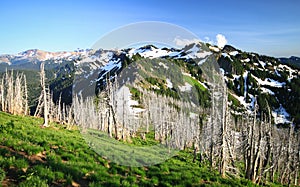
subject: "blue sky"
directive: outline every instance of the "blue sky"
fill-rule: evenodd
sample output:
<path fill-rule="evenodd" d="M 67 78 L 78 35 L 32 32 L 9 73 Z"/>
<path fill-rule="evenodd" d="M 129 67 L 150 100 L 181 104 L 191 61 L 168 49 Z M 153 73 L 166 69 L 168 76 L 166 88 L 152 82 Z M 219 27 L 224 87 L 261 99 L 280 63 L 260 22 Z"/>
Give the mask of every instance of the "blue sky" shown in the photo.
<path fill-rule="evenodd" d="M 112 30 L 131 23 L 145 21 L 161 21 L 179 25 L 189 30 L 194 33 L 203 41 L 207 37 L 214 41 L 217 34 L 223 34 L 227 39 L 228 43 L 243 50 L 279 57 L 295 55 L 300 56 L 300 1 L 296 0 L 278 1 L 280 0 L 224 1 L 203 1 L 199 0 L 189 1 L 160 1 L 156 0 L 150 1 L 134 1 L 130 0 L 126 1 L 95 1 L 91 0 L 81 1 L 56 0 L 48 1 L 24 1 L 2 0 L 0 3 L 0 54 L 17 53 L 29 49 L 39 49 L 49 51 L 59 51 L 63 50 L 72 51 L 78 48 L 90 48 L 99 38 Z"/>

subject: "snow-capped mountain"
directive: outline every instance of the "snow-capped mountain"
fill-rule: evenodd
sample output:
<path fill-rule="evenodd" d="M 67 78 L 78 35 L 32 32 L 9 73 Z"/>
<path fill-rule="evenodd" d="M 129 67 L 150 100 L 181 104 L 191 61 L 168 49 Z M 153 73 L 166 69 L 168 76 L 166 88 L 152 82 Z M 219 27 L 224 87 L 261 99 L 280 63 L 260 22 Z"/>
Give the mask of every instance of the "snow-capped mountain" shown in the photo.
<path fill-rule="evenodd" d="M 68 60 L 69 61 L 77 59 L 80 57 L 89 55 L 90 50 L 84 50 L 69 52 L 64 52 L 66 51 L 60 52 L 49 52 L 36 49 L 32 49 L 17 54 L 15 55 L 1 55 L 0 58 L 0 63 L 6 63 L 10 65 L 19 65 L 24 63 L 28 63 L 30 62 L 35 64 L 41 61 L 47 61 L 51 60 L 55 63 L 60 63 L 64 60 Z"/>
<path fill-rule="evenodd" d="M 139 59 L 167 59 L 172 60 L 177 63 L 182 63 L 182 71 L 205 88 L 209 89 L 209 85 L 206 81 L 205 75 L 202 75 L 201 65 L 206 62 L 209 58 L 213 57 L 220 67 L 220 72 L 224 74 L 225 80 L 229 91 L 229 102 L 231 106 L 233 114 L 238 115 L 242 113 L 253 113 L 256 103 L 258 107 L 257 114 L 267 113 L 269 108 L 274 123 L 279 124 L 292 123 L 300 125 L 300 72 L 297 67 L 291 66 L 282 59 L 278 59 L 249 52 L 245 52 L 228 45 L 221 49 L 215 46 L 199 42 L 188 45 L 181 49 L 167 48 L 158 48 L 152 45 L 136 48 L 117 50 L 79 50 L 71 52 L 48 52 L 35 49 L 26 51 L 15 55 L 0 55 L 0 70 L 4 70 L 8 67 L 12 69 L 33 69 L 38 70 L 41 62 L 48 64 L 48 69 L 52 69 L 53 78 L 61 81 L 51 80 L 52 88 L 59 87 L 71 89 L 70 84 L 68 87 L 64 86 L 66 79 L 76 79 L 76 82 L 81 82 L 82 86 L 75 85 L 82 93 L 86 87 L 92 87 L 104 85 L 107 77 L 112 77 L 120 73 L 129 64 Z M 178 89 L 182 91 L 187 90 L 192 86 L 189 81 L 178 86 Z M 163 81 L 167 88 L 172 89 L 174 82 L 170 77 Z M 166 68 L 167 66 L 161 62 L 157 68 Z M 66 97 L 71 95 L 70 89 Z M 88 91 L 94 92 L 96 90 L 92 89 Z M 57 89 L 56 92 L 64 91 Z M 293 60 L 298 60 L 294 56 Z"/>
<path fill-rule="evenodd" d="M 230 90 L 231 100 L 232 102 L 242 106 L 250 111 L 254 109 L 254 104 L 257 103 L 259 107 L 259 112 L 266 112 L 268 107 L 270 107 L 274 123 L 278 124 L 291 123 L 295 122 L 299 125 L 299 109 L 295 108 L 295 105 L 298 105 L 299 101 L 299 83 L 300 73 L 299 69 L 290 66 L 286 64 L 282 64 L 280 60 L 275 58 L 256 54 L 257 53 L 251 53 L 243 52 L 234 48 L 231 46 L 225 46 L 223 50 L 217 53 L 218 57 L 218 62 L 225 76 L 227 84 Z"/>

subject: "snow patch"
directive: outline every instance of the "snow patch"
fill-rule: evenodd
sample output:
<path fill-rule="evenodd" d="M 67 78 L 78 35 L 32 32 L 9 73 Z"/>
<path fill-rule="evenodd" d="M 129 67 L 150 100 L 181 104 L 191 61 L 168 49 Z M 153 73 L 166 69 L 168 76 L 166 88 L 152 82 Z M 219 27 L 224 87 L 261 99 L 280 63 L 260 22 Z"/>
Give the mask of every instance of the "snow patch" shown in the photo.
<path fill-rule="evenodd" d="M 184 56 L 184 57 L 189 59 L 190 58 L 203 58 L 207 57 L 207 56 L 212 54 L 212 53 L 208 51 L 204 51 L 200 52 L 202 51 L 196 46 L 196 43 L 192 48 L 186 51 L 187 55 Z"/>
<path fill-rule="evenodd" d="M 264 68 L 265 68 L 266 64 L 265 62 L 259 60 L 260 65 Z"/>
<path fill-rule="evenodd" d="M 293 75 L 293 74 L 297 74 L 297 71 L 289 67 L 290 66 L 280 64 L 278 67 L 279 70 L 284 71 L 282 70 L 289 71 L 289 75 L 287 80 L 290 82 L 293 78 L 297 78 L 297 75 Z"/>
<path fill-rule="evenodd" d="M 219 52 L 221 50 L 218 48 L 213 46 L 209 46 L 209 49 L 213 50 L 211 51 Z"/>
<path fill-rule="evenodd" d="M 221 74 L 224 75 L 225 75 L 225 70 L 223 68 L 219 68 Z"/>
<path fill-rule="evenodd" d="M 192 86 L 188 83 L 186 81 L 184 86 L 178 86 L 179 88 L 182 92 L 189 91 L 192 89 Z"/>
<path fill-rule="evenodd" d="M 277 70 L 275 67 L 275 74 L 279 77 L 281 77 L 281 75 Z"/>
<path fill-rule="evenodd" d="M 198 63 L 199 66 L 203 64 L 207 59 L 208 58 L 203 58 L 205 59 L 200 60 Z"/>
<path fill-rule="evenodd" d="M 248 75 L 248 71 L 246 71 L 243 73 L 244 83 L 244 96 L 246 99 L 247 91 L 247 81 Z"/>
<path fill-rule="evenodd" d="M 169 67 L 163 63 L 162 62 L 158 62 L 160 63 L 158 64 L 166 69 L 169 69 Z"/>
<path fill-rule="evenodd" d="M 266 93 L 271 95 L 275 95 L 275 93 L 269 89 L 262 87 L 261 86 L 262 93 Z"/>
<path fill-rule="evenodd" d="M 231 60 L 229 61 L 233 61 L 230 56 L 231 55 L 229 55 L 226 53 L 222 53 L 222 55 L 225 59 L 227 57 Z"/>
<path fill-rule="evenodd" d="M 130 92 L 129 88 L 126 86 L 122 86 L 118 91 L 116 95 L 117 103 L 117 116 L 123 116 L 124 112 L 126 116 L 127 115 L 133 115 L 136 117 L 138 117 L 139 113 L 140 113 L 146 110 L 145 109 L 137 107 L 135 107 L 139 105 L 138 101 L 132 99 L 132 95 Z"/>
<path fill-rule="evenodd" d="M 246 63 L 250 62 L 250 59 L 248 58 L 246 59 L 241 60 L 241 62 L 246 62 Z"/>
<path fill-rule="evenodd" d="M 169 88 L 173 88 L 173 84 L 170 79 L 166 79 L 167 87 Z"/>
<path fill-rule="evenodd" d="M 169 50 L 160 49 L 160 48 L 157 49 L 151 46 L 150 48 L 145 49 L 141 48 L 137 49 L 131 49 L 129 52 L 129 56 L 132 57 L 132 55 L 139 53 L 142 57 L 146 58 L 150 58 L 150 59 L 162 57 L 166 56 L 170 56 L 171 57 L 176 56 L 180 54 L 180 52 L 176 52 Z"/>
<path fill-rule="evenodd" d="M 233 51 L 228 54 L 231 56 L 235 56 L 240 53 L 237 51 Z"/>
<path fill-rule="evenodd" d="M 290 114 L 286 112 L 286 109 L 280 105 L 281 106 L 277 109 L 273 111 L 272 110 L 272 115 L 274 119 L 275 124 L 278 124 L 283 123 L 281 124 L 287 123 L 291 123 L 290 119 L 289 121 L 290 115 Z"/>
<path fill-rule="evenodd" d="M 252 94 L 248 94 L 249 98 L 250 96 L 251 102 L 249 103 L 250 102 L 246 102 L 246 98 L 243 96 L 238 96 L 234 94 L 232 94 L 240 103 L 242 105 L 247 109 L 249 110 L 247 110 L 250 114 L 252 109 L 253 111 L 256 99 Z"/>
<path fill-rule="evenodd" d="M 233 74 L 232 77 L 233 75 L 233 80 L 240 80 L 238 79 L 242 76 L 240 75 Z"/>
<path fill-rule="evenodd" d="M 268 78 L 264 79 L 266 80 L 261 80 L 260 78 L 256 77 L 253 75 L 252 74 L 253 79 L 254 77 L 258 83 L 258 84 L 262 85 L 266 85 L 268 86 L 280 88 L 284 86 L 285 85 L 287 84 L 284 82 L 279 82 L 275 80 Z"/>

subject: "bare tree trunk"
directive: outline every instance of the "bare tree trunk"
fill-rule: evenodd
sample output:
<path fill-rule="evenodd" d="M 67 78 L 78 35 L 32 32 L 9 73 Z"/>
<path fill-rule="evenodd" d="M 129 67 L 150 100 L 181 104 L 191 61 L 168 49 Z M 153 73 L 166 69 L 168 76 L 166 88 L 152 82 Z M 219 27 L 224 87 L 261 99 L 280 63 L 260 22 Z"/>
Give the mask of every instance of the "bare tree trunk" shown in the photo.
<path fill-rule="evenodd" d="M 49 104 L 47 100 L 47 92 L 45 82 L 45 76 L 44 63 L 45 62 L 41 63 L 41 73 L 40 71 L 41 84 L 43 95 L 44 112 L 44 122 L 43 126 L 48 127 L 49 125 L 48 116 L 49 118 L 49 106 L 48 106 Z"/>
<path fill-rule="evenodd" d="M 25 109 L 24 115 L 28 115 L 29 110 L 28 101 L 28 97 L 27 84 L 27 80 L 25 75 L 23 76 L 24 78 L 24 100 L 23 98 L 24 106 L 24 111 Z"/>
<path fill-rule="evenodd" d="M 226 149 L 227 146 L 226 146 L 228 142 L 227 142 L 226 138 L 227 134 L 227 116 L 226 118 L 227 110 L 227 91 L 225 82 L 224 80 L 223 91 L 223 96 L 222 121 L 222 126 L 221 131 L 222 139 L 221 150 L 222 148 L 221 159 L 221 165 L 220 172 L 222 177 L 225 177 L 226 173 L 226 171 L 228 155 L 225 149 Z"/>
<path fill-rule="evenodd" d="M 0 90 L 1 97 L 0 95 L 1 103 L 1 110 L 4 111 L 5 111 L 5 93 L 4 80 L 4 76 L 1 81 Z"/>
<path fill-rule="evenodd" d="M 212 107 L 210 123 L 211 132 L 210 133 L 210 152 L 209 159 L 211 169 L 213 166 L 213 160 L 214 146 L 214 142 L 213 138 L 214 134 L 214 117 L 215 113 L 214 106 L 215 104 L 214 99 L 215 85 L 213 85 L 212 98 Z"/>

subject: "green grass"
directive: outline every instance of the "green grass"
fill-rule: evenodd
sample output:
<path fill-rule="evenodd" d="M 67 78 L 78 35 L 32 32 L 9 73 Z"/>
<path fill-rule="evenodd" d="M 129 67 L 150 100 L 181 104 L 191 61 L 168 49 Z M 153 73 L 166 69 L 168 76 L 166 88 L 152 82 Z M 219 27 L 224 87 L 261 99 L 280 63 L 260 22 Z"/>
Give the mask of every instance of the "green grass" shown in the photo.
<path fill-rule="evenodd" d="M 82 186 L 252 186 L 251 182 L 242 179 L 230 178 L 221 178 L 217 172 L 209 169 L 204 163 L 200 164 L 197 160 L 194 164 L 192 151 L 179 151 L 175 156 L 155 165 L 139 167 L 131 167 L 117 164 L 110 161 L 107 157 L 98 154 L 92 149 L 88 145 L 78 130 L 66 130 L 64 126 L 53 124 L 48 128 L 42 128 L 43 120 L 38 118 L 14 116 L 0 112 L 0 184 L 12 186 L 69 186 L 76 183 Z M 165 149 L 156 148 L 157 150 L 146 151 L 141 148 L 147 149 L 152 146 L 156 146 L 151 133 L 147 138 L 146 143 L 142 140 L 138 138 L 133 140 L 133 144 L 122 142 L 116 143 L 116 140 L 105 138 L 105 135 L 101 133 L 87 133 L 85 137 L 90 136 L 91 140 L 95 139 L 94 143 L 101 140 L 106 142 L 97 145 L 106 145 L 110 149 L 118 149 L 118 156 L 126 158 L 125 151 L 136 151 L 136 155 L 154 157 Z M 135 158 L 127 158 L 132 160 L 133 163 Z"/>
<path fill-rule="evenodd" d="M 199 81 L 189 76 L 185 75 L 183 75 L 183 77 L 184 81 L 185 81 L 190 84 L 190 85 L 195 86 L 199 88 L 201 89 L 199 90 L 205 91 L 206 89 Z"/>

